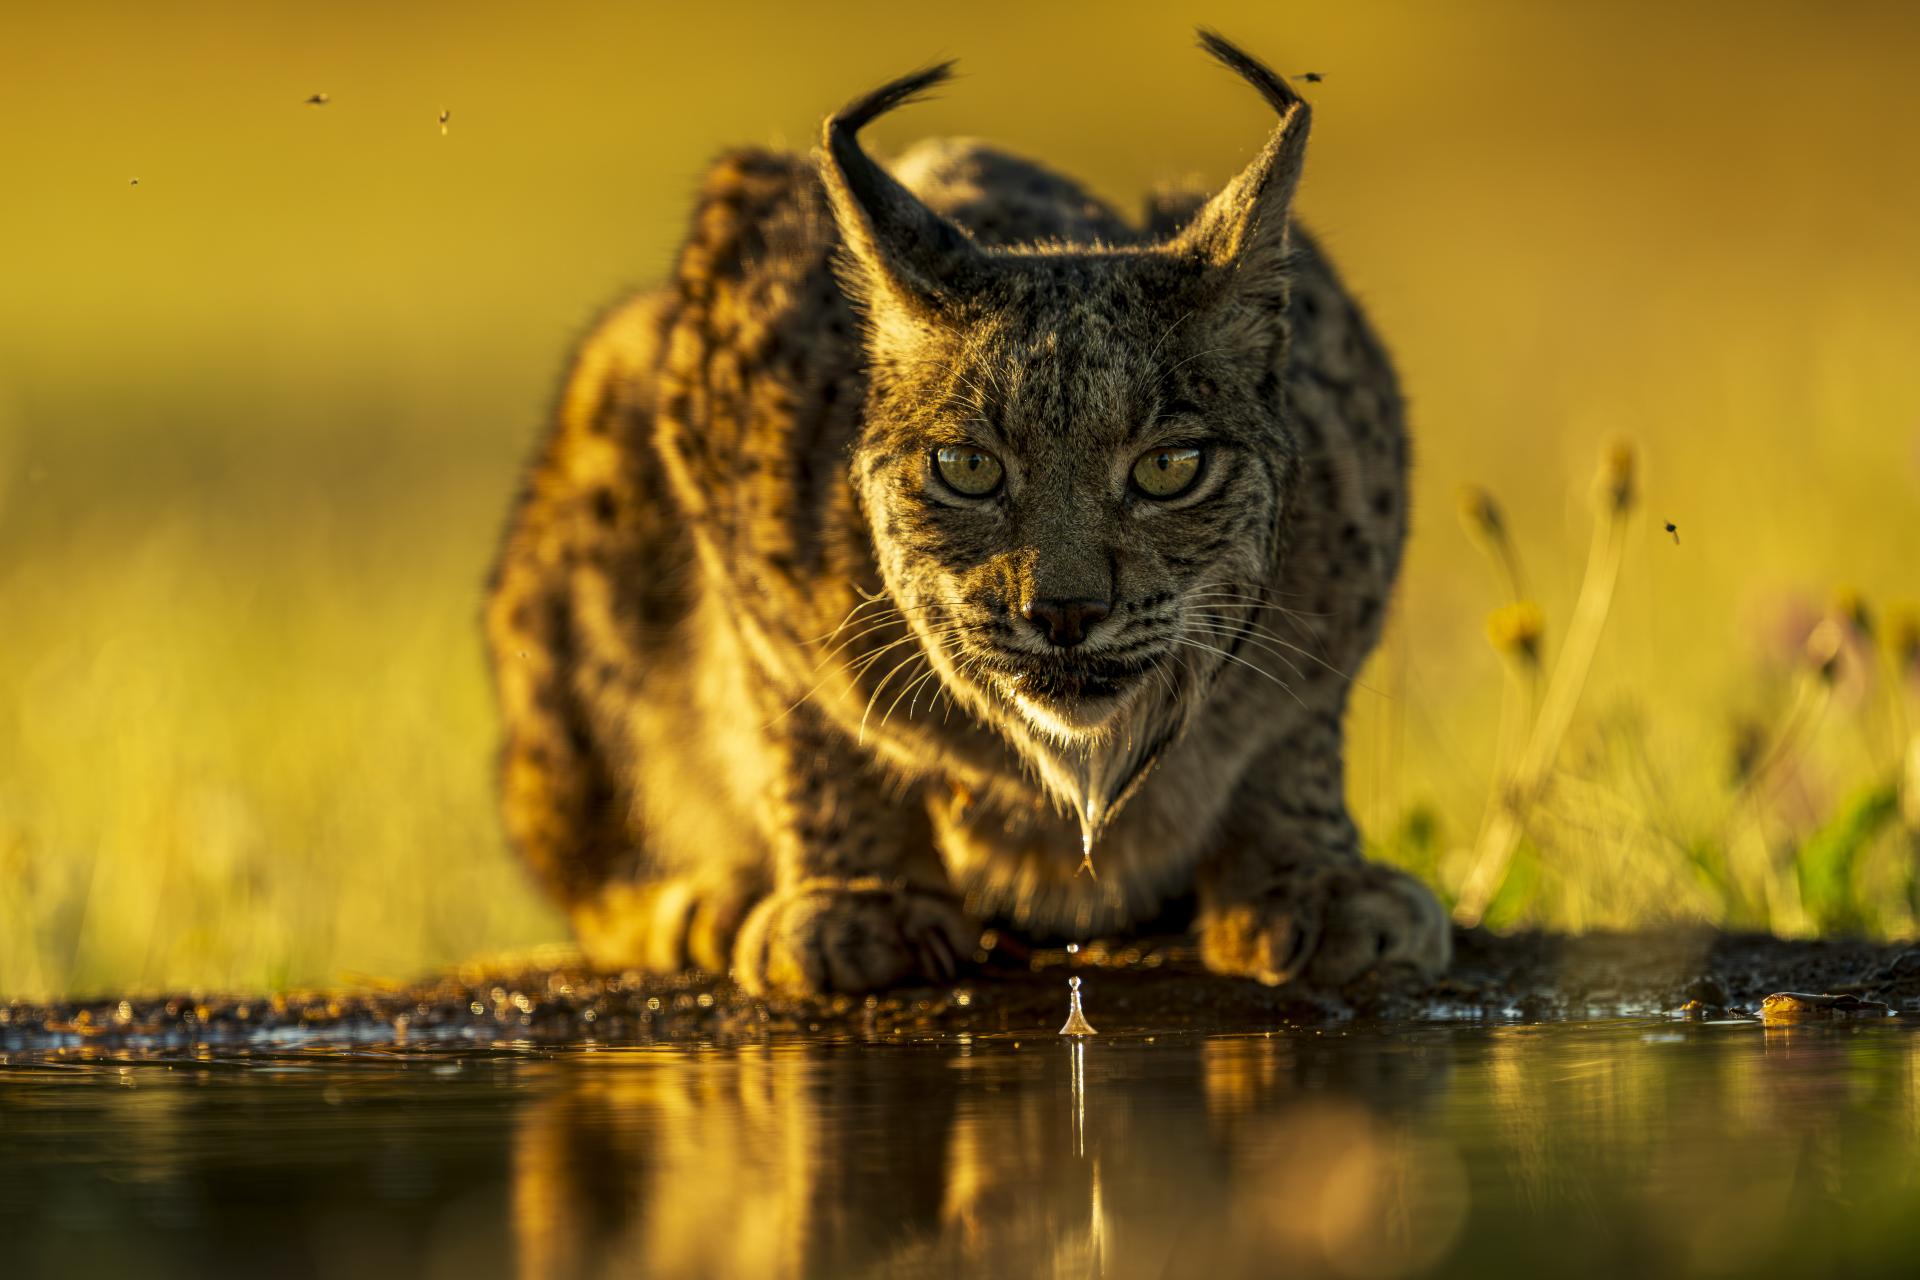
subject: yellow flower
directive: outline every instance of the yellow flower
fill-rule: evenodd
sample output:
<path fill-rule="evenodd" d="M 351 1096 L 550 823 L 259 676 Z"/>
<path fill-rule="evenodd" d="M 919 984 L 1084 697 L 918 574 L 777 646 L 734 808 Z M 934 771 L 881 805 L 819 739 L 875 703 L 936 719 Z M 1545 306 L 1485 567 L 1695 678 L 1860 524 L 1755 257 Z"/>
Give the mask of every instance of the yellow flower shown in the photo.
<path fill-rule="evenodd" d="M 1484 488 L 1469 485 L 1463 487 L 1460 493 L 1460 511 L 1463 522 L 1471 535 L 1499 544 L 1505 537 L 1505 525 L 1502 513 L 1492 494 Z"/>
<path fill-rule="evenodd" d="M 1488 639 L 1497 651 L 1530 667 L 1538 666 L 1544 627 L 1544 619 L 1540 609 L 1532 601 L 1519 601 L 1499 608 L 1489 615 L 1486 626 Z"/>
<path fill-rule="evenodd" d="M 1889 608 L 1888 615 L 1887 640 L 1898 669 L 1911 675 L 1920 675 L 1920 605 L 1908 604 Z"/>
<path fill-rule="evenodd" d="M 1835 593 L 1833 608 L 1835 615 L 1858 636 L 1864 639 L 1872 636 L 1874 631 L 1872 613 L 1864 598 L 1856 589 L 1843 588 Z"/>
<path fill-rule="evenodd" d="M 1604 455 L 1599 478 L 1599 492 L 1607 510 L 1613 513 L 1623 513 L 1631 509 L 1636 499 L 1636 456 L 1631 442 L 1623 438 L 1615 438 L 1608 445 Z"/>

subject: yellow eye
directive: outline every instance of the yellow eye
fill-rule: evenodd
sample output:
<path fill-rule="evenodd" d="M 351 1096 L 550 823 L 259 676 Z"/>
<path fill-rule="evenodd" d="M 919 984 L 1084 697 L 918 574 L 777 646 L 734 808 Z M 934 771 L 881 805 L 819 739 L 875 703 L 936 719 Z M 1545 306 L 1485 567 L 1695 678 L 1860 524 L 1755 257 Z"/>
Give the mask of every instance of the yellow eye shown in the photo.
<path fill-rule="evenodd" d="M 1142 492 L 1151 497 L 1163 499 L 1175 497 L 1192 487 L 1199 474 L 1203 451 L 1194 447 L 1164 447 L 1147 451 L 1136 460 L 1132 473 L 1133 482 Z"/>
<path fill-rule="evenodd" d="M 935 467 L 942 481 L 959 494 L 971 497 L 984 497 L 994 492 L 1000 484 L 1003 474 L 1002 464 L 991 454 L 971 446 L 947 446 L 935 450 L 933 459 Z"/>

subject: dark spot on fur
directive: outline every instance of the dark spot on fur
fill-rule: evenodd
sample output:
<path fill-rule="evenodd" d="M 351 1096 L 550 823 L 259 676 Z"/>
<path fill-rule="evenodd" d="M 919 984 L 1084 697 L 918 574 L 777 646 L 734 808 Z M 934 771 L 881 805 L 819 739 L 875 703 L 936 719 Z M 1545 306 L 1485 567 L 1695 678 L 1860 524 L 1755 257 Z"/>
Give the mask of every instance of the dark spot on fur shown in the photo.
<path fill-rule="evenodd" d="M 599 399 L 587 425 L 590 433 L 598 435 L 608 435 L 620 411 L 620 396 L 612 389 L 608 389 Z"/>

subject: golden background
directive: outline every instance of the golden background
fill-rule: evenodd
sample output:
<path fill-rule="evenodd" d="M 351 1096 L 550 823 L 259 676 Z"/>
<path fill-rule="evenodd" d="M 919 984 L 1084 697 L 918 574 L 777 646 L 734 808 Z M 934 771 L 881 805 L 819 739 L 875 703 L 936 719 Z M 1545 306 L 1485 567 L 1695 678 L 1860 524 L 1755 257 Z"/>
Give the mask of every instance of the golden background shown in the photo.
<path fill-rule="evenodd" d="M 1554 801 L 1566 822 L 1521 851 L 1529 878 L 1495 916 L 1577 926 L 1685 915 L 1807 929 L 1792 887 L 1794 848 L 1861 787 L 1892 775 L 1907 728 L 1889 663 L 1861 658 L 1803 737 L 1789 788 L 1762 798 L 1728 788 L 1735 726 L 1784 716 L 1799 639 L 1842 584 L 1881 607 L 1920 594 L 1920 7 L 1895 5 L 1212 4 L 1208 5 L 325 5 L 11 6 L 0 19 L 0 996 L 119 986 L 283 983 L 400 973 L 562 936 L 503 849 L 489 795 L 495 729 L 476 636 L 481 583 L 499 521 L 570 341 L 617 290 L 659 278 L 705 160 L 729 144 L 807 145 L 822 114 L 872 83 L 937 57 L 961 56 L 964 76 L 939 99 L 881 123 L 876 150 L 939 133 L 981 134 L 1045 159 L 1128 206 L 1162 178 L 1224 179 L 1250 157 L 1271 124 L 1257 98 L 1192 49 L 1192 24 L 1212 23 L 1287 73 L 1321 72 L 1303 210 L 1366 302 L 1401 366 L 1417 432 L 1416 528 L 1392 635 L 1355 697 L 1351 795 L 1368 834 L 1448 882 L 1488 803 L 1504 677 L 1482 625 L 1500 595 L 1455 514 L 1461 484 L 1484 484 L 1501 499 L 1555 643 L 1582 573 L 1593 461 L 1615 434 L 1639 446 L 1644 504 Z M 1685 851 L 1719 838 L 1731 807 L 1764 801 L 1762 893 L 1716 893 Z M 1911 859 L 1885 840 L 1851 870 L 1863 928 L 1912 929 Z"/>

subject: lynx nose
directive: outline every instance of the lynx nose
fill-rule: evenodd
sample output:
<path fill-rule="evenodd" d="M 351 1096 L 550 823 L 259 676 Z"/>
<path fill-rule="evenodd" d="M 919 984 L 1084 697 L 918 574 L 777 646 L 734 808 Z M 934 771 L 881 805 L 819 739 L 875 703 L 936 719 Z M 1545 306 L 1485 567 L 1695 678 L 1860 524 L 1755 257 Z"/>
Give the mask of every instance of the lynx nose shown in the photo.
<path fill-rule="evenodd" d="M 1110 606 L 1107 601 L 1079 599 L 1030 599 L 1023 606 L 1021 612 L 1052 645 L 1065 648 L 1080 644 L 1094 625 L 1109 616 Z"/>

